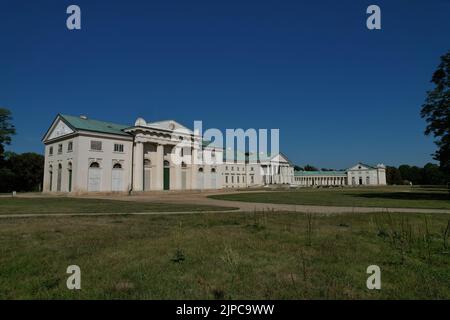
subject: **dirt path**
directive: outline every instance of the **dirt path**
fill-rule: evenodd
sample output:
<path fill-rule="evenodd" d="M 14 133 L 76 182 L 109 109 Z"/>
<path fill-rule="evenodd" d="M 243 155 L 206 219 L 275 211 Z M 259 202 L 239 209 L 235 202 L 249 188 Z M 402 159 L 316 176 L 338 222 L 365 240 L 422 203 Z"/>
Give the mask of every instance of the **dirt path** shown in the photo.
<path fill-rule="evenodd" d="M 244 191 L 200 191 L 187 191 L 181 192 L 171 191 L 169 192 L 156 192 L 137 194 L 131 196 L 114 194 L 108 195 L 91 195 L 75 196 L 81 198 L 91 198 L 113 200 L 151 202 L 184 204 L 205 205 L 213 206 L 232 207 L 239 208 L 236 210 L 212 211 L 215 212 L 240 212 L 271 211 L 298 212 L 307 213 L 330 214 L 349 213 L 354 212 L 359 213 L 388 212 L 411 213 L 446 213 L 450 214 L 450 210 L 442 209 L 402 208 L 362 207 L 325 206 L 305 205 L 298 205 L 257 203 L 234 201 L 219 200 L 208 198 L 211 195 L 241 193 Z M 92 214 L 80 213 L 68 214 L 63 213 L 59 214 L 32 214 L 0 215 L 0 218 L 49 216 L 78 215 L 111 215 L 116 214 L 123 215 L 124 213 L 104 213 Z M 197 210 L 192 212 L 158 212 L 136 213 L 126 213 L 132 215 L 180 214 L 187 214 L 198 213 Z M 19 196 L 26 197 L 42 197 L 42 194 L 27 194 Z M 245 191 L 246 192 L 262 192 L 260 191 Z"/>

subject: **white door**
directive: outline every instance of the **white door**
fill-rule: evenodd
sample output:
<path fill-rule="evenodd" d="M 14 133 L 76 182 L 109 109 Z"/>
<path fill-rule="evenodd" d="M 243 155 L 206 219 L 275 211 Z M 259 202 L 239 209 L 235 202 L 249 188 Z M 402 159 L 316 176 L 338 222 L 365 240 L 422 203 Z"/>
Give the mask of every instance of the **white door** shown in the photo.
<path fill-rule="evenodd" d="M 216 175 L 217 176 L 216 172 L 211 172 L 211 189 L 216 189 L 217 187 L 217 179 Z"/>
<path fill-rule="evenodd" d="M 187 173 L 185 169 L 183 169 L 182 172 L 182 190 L 186 190 L 187 186 L 186 187 Z"/>
<path fill-rule="evenodd" d="M 101 169 L 99 168 L 89 168 L 88 181 L 88 191 L 100 191 L 101 173 Z"/>
<path fill-rule="evenodd" d="M 203 189 L 204 187 L 204 176 L 203 172 L 198 172 L 197 177 L 197 189 Z"/>
<path fill-rule="evenodd" d="M 145 168 L 144 171 L 144 191 L 149 191 L 151 188 L 151 173 L 150 168 Z"/>
<path fill-rule="evenodd" d="M 112 169 L 112 191 L 123 191 L 122 186 L 122 175 L 123 177 L 122 171 L 124 170 L 120 169 Z"/>

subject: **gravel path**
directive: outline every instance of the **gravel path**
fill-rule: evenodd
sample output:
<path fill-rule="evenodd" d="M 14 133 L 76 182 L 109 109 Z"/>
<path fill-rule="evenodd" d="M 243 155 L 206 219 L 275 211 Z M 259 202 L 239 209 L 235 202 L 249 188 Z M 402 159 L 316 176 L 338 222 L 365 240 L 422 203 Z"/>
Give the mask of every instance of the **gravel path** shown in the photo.
<path fill-rule="evenodd" d="M 219 200 L 208 198 L 209 195 L 240 193 L 244 191 L 203 191 L 205 192 L 194 191 L 186 191 L 182 192 L 171 191 L 167 192 L 154 192 L 131 195 L 105 194 L 74 196 L 81 198 L 92 198 L 114 200 L 167 203 L 206 205 L 229 207 L 234 207 L 239 209 L 237 210 L 210 211 L 214 213 L 221 212 L 243 212 L 266 211 L 276 211 L 327 214 L 349 213 L 353 212 L 360 213 L 386 212 L 413 213 L 446 213 L 450 214 L 450 210 L 444 209 L 403 208 L 363 207 L 322 206 L 257 203 L 233 201 Z M 22 214 L 0 215 L 0 218 L 27 217 L 54 216 L 91 216 L 95 215 L 99 216 L 108 215 L 122 215 L 126 214 L 131 215 L 184 214 L 200 213 L 197 211 L 191 212 L 148 212 L 126 213 L 59 213 L 45 214 Z M 42 194 L 26 194 L 18 196 L 25 197 L 42 197 Z M 260 191 L 245 191 L 246 192 L 262 192 Z M 204 213 L 207 211 L 200 211 Z"/>

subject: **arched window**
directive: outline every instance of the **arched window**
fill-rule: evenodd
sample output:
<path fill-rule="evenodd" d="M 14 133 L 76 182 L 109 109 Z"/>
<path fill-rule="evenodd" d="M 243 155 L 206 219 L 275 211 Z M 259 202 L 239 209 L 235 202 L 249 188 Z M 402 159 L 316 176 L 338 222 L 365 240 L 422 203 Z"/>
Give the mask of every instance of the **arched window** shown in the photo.
<path fill-rule="evenodd" d="M 100 168 L 100 166 L 98 162 L 93 162 L 90 164 L 90 168 Z"/>
<path fill-rule="evenodd" d="M 119 163 L 115 163 L 117 164 L 114 164 L 113 168 L 116 169 L 121 169 L 122 167 L 123 166 Z"/>
<path fill-rule="evenodd" d="M 211 171 L 212 173 L 216 173 L 216 169 L 214 168 L 212 168 Z"/>
<path fill-rule="evenodd" d="M 144 167 L 150 167 L 151 165 L 151 161 L 148 159 L 144 159 Z"/>
<path fill-rule="evenodd" d="M 199 168 L 198 171 L 198 172 L 203 173 L 203 168 Z"/>

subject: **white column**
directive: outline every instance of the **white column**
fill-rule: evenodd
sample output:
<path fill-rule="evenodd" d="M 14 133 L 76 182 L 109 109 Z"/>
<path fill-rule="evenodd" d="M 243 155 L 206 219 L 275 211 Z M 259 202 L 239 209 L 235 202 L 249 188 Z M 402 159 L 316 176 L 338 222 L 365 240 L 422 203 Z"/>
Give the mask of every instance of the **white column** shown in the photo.
<path fill-rule="evenodd" d="M 182 186 L 181 179 L 182 181 L 182 167 L 181 163 L 177 164 L 174 163 L 173 165 L 175 177 L 174 176 L 175 184 L 173 188 L 175 190 L 181 190 Z M 174 147 L 173 152 L 174 152 L 179 156 L 181 156 L 181 151 L 179 147 Z"/>
<path fill-rule="evenodd" d="M 134 165 L 133 176 L 133 190 L 136 191 L 143 191 L 143 143 L 141 142 L 136 142 L 134 148 L 133 167 Z"/>
<path fill-rule="evenodd" d="M 163 190 L 164 176 L 164 145 L 160 144 L 157 144 L 156 157 L 156 161 L 154 169 L 155 175 L 155 190 Z"/>
<path fill-rule="evenodd" d="M 197 175 L 198 165 L 197 167 L 198 159 L 198 152 L 199 152 L 197 148 L 193 147 L 191 152 L 192 156 L 191 163 L 191 189 L 197 189 Z"/>

